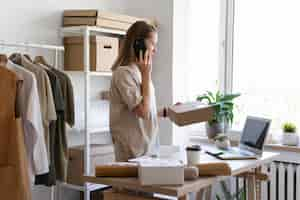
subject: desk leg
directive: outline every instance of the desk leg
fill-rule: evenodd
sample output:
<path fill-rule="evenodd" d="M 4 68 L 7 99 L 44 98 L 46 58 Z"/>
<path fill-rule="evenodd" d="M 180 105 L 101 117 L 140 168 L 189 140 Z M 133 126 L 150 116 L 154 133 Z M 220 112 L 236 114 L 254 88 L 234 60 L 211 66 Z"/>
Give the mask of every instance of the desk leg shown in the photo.
<path fill-rule="evenodd" d="M 207 200 L 211 200 L 211 194 L 212 186 L 208 186 L 207 188 L 202 189 L 198 192 L 196 194 L 196 200 L 205 200 L 203 199 Z"/>
<path fill-rule="evenodd" d="M 205 198 L 206 197 L 205 199 L 207 200 L 211 200 L 211 196 L 212 186 L 209 186 L 206 190 Z"/>
<path fill-rule="evenodd" d="M 256 200 L 256 181 L 255 176 L 247 176 L 247 200 Z"/>
<path fill-rule="evenodd" d="M 204 189 L 202 189 L 198 192 L 196 194 L 196 200 L 203 200 L 205 191 L 205 187 Z"/>
<path fill-rule="evenodd" d="M 178 200 L 188 200 L 188 195 L 184 195 L 184 196 L 178 198 Z"/>
<path fill-rule="evenodd" d="M 256 192 L 256 200 L 261 200 L 262 189 L 261 188 L 261 180 L 257 179 L 256 180 L 256 186 L 255 184 L 256 188 L 255 186 Z M 258 167 L 260 168 L 255 169 L 256 174 L 257 173 L 261 173 L 262 171 L 262 167 Z"/>

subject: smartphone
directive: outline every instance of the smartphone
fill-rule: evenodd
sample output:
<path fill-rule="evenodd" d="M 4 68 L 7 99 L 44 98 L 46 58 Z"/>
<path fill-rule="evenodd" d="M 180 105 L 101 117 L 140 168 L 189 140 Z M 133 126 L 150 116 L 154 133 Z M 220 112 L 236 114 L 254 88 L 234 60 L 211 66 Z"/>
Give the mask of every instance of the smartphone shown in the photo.
<path fill-rule="evenodd" d="M 134 48 L 135 55 L 139 60 L 140 55 L 140 51 L 142 51 L 143 59 L 145 55 L 145 53 L 147 49 L 145 42 L 145 40 L 141 38 L 137 39 L 134 42 L 133 48 Z"/>

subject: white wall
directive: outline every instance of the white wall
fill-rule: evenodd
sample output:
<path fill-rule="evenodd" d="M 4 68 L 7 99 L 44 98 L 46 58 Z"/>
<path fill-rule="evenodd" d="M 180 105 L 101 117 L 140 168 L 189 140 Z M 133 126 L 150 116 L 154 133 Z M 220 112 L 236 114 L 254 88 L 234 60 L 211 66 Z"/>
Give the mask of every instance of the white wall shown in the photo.
<path fill-rule="evenodd" d="M 74 9 L 93 8 L 125 14 L 143 17 L 155 17 L 159 23 L 159 36 L 158 53 L 154 60 L 153 77 L 157 95 L 157 102 L 159 107 L 172 104 L 173 102 L 172 83 L 172 67 L 173 59 L 172 55 L 173 31 L 173 0 L 110 0 L 42 0 L 44 1 L 30 0 L 22 1 L 16 0 L 2 1 L 2 8 L 0 14 L 0 25 L 1 29 L 0 36 L 0 41 L 40 43 L 55 44 L 62 44 L 62 40 L 59 33 L 59 29 L 62 24 L 62 13 L 64 9 Z M 93 79 L 92 84 L 93 99 L 92 118 L 96 120 L 92 123 L 107 124 L 108 120 L 108 109 L 107 104 L 100 102 L 97 96 L 100 91 L 108 87 L 109 79 L 106 78 L 102 80 Z M 82 77 L 76 75 L 72 75 L 72 79 L 74 83 L 76 98 L 76 108 L 77 114 L 76 121 L 77 125 L 76 128 L 80 129 L 82 122 L 83 98 Z M 161 141 L 164 145 L 173 143 L 172 134 L 172 124 L 166 120 L 162 120 L 160 124 Z M 54 55 L 50 54 L 46 51 L 35 51 L 31 50 L 10 48 L 0 48 L 0 52 L 25 52 L 34 55 L 39 54 L 48 56 L 49 62 L 53 61 Z M 43 199 L 47 200 L 50 194 L 48 189 L 42 188 L 35 188 L 34 195 L 34 200 Z M 83 144 L 82 134 L 71 133 L 69 142 L 73 145 Z M 78 194 L 65 191 L 66 199 L 79 199 Z"/>
<path fill-rule="evenodd" d="M 187 74 L 187 61 L 186 63 L 187 54 L 186 56 L 187 50 L 186 38 L 187 32 L 187 21 L 186 23 L 187 17 L 188 1 L 174 0 L 173 9 L 174 7 L 173 13 L 174 11 L 173 20 L 173 56 L 172 79 L 173 103 L 180 102 L 186 102 L 187 100 L 186 80 Z M 186 133 L 186 127 L 179 127 L 174 124 L 172 133 L 172 143 L 178 145 L 183 145 L 187 143 L 188 137 Z"/>
<path fill-rule="evenodd" d="M 154 85 L 156 89 L 156 94 L 158 106 L 159 107 L 167 106 L 173 104 L 172 89 L 172 66 L 173 62 L 172 58 L 173 38 L 173 0 L 150 0 L 152 1 L 144 0 L 126 0 L 131 3 L 125 10 L 126 13 L 133 13 L 138 16 L 145 17 L 154 17 L 158 20 L 159 26 L 159 35 L 158 52 L 154 59 L 153 70 L 153 77 Z M 172 144 L 172 124 L 167 120 L 160 120 L 160 140 L 162 144 Z"/>
<path fill-rule="evenodd" d="M 154 63 L 154 73 L 153 77 L 157 92 L 157 101 L 159 107 L 172 104 L 172 51 L 172 10 L 173 0 L 168 0 L 162 1 L 156 0 L 152 1 L 142 0 L 87 0 L 89 1 L 81 0 L 70 1 L 64 0 L 52 0 L 36 1 L 32 0 L 22 1 L 12 0 L 5 2 L 5 7 L 0 14 L 0 23 L 1 29 L 0 36 L 0 40 L 16 42 L 23 42 L 57 44 L 61 44 L 62 41 L 58 30 L 62 23 L 62 13 L 64 9 L 91 8 L 96 8 L 126 14 L 144 17 L 155 17 L 160 24 L 159 35 L 160 40 L 158 45 L 159 51 Z M 167 122 L 161 122 L 161 132 L 163 133 L 161 140 L 163 144 L 170 143 L 171 131 L 172 133 L 171 123 Z M 82 127 L 82 114 L 83 110 L 81 100 L 76 103 L 78 114 L 76 120 L 78 128 Z M 95 119 L 108 116 L 107 109 L 102 113 L 94 113 L 92 117 Z M 30 54 L 39 54 L 48 55 L 48 51 L 37 51 L 21 49 L 22 51 L 26 51 Z M 109 84 L 109 79 L 104 82 L 95 80 L 99 86 Z M 4 50 L 11 52 L 16 51 L 20 51 L 20 49 L 8 48 Z M 49 62 L 53 62 L 54 54 L 49 54 Z M 108 122 L 105 118 L 101 123 Z M 95 92 L 100 92 L 100 89 L 96 90 L 95 86 Z"/>

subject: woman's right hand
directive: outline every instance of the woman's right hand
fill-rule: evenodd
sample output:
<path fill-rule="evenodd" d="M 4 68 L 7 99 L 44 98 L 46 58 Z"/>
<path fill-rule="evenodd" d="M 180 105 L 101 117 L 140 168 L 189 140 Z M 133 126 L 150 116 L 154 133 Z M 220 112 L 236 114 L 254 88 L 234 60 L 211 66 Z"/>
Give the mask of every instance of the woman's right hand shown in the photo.
<path fill-rule="evenodd" d="M 142 51 L 140 51 L 139 57 L 140 58 L 136 60 L 138 66 L 140 71 L 142 74 L 143 75 L 149 75 L 151 73 L 152 69 L 152 57 L 148 50 L 146 50 L 144 58 L 143 55 Z"/>

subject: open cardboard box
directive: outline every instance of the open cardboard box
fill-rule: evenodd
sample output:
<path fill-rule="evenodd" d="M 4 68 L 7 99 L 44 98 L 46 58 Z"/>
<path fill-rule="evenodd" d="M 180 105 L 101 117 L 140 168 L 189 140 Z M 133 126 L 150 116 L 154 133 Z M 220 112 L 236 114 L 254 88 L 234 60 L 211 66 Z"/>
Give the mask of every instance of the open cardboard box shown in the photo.
<path fill-rule="evenodd" d="M 188 125 L 195 123 L 205 122 L 211 120 L 213 117 L 215 111 L 214 108 L 219 105 L 207 105 L 197 101 L 195 102 L 191 102 L 185 103 L 178 105 L 174 105 L 170 107 L 169 106 L 168 113 L 170 120 L 179 126 L 183 126 Z"/>

